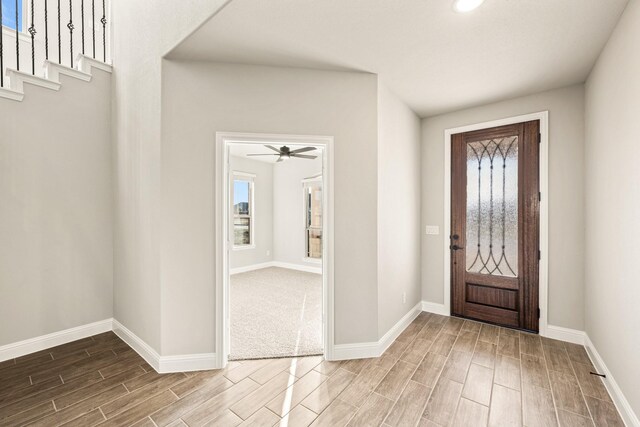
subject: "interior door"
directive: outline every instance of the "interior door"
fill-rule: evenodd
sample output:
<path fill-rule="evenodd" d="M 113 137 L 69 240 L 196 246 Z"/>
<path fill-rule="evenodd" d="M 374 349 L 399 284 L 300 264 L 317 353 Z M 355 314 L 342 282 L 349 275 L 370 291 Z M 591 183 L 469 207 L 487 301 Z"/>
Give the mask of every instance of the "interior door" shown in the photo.
<path fill-rule="evenodd" d="M 479 320 L 504 326 L 537 332 L 539 316 L 538 295 L 539 247 L 539 146 L 540 140 L 539 121 L 521 123 L 452 135 L 452 207 L 450 246 L 451 254 L 451 285 L 452 315 Z"/>

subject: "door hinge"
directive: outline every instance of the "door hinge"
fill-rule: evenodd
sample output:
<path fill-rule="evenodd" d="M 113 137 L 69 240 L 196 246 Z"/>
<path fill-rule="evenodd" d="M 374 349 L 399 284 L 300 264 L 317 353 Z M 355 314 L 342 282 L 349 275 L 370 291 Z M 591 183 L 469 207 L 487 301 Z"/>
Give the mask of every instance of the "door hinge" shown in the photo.
<path fill-rule="evenodd" d="M 539 249 L 538 254 L 538 260 L 541 260 L 541 252 Z"/>
<path fill-rule="evenodd" d="M 541 139 L 542 141 L 541 134 L 542 133 L 539 133 L 538 136 L 538 143 L 541 144 Z"/>
<path fill-rule="evenodd" d="M 537 310 L 538 319 L 540 319 L 541 315 L 541 311 L 539 307 Z"/>
<path fill-rule="evenodd" d="M 539 200 L 540 202 L 542 198 L 541 193 L 540 191 L 539 193 Z"/>

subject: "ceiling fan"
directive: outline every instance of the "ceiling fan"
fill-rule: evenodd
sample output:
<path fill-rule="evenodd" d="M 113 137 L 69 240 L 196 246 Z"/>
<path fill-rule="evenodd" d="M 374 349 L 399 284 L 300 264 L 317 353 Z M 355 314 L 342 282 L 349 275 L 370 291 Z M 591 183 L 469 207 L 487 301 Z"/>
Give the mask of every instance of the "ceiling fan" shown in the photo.
<path fill-rule="evenodd" d="M 271 145 L 263 145 L 266 147 L 276 152 L 277 153 L 261 154 L 247 154 L 247 156 L 280 156 L 276 162 L 281 162 L 288 159 L 293 157 L 297 158 L 308 159 L 314 159 L 318 156 L 306 155 L 300 153 L 312 151 L 317 149 L 314 147 L 306 147 L 298 149 L 292 150 L 289 147 L 285 146 L 280 147 L 279 149 Z"/>

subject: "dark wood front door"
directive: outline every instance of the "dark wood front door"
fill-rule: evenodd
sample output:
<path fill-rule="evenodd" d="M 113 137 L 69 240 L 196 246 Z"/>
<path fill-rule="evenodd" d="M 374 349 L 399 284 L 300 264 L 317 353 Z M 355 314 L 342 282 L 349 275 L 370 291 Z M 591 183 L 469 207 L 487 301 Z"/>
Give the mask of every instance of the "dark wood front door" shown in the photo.
<path fill-rule="evenodd" d="M 539 120 L 452 135 L 451 229 L 451 285 L 452 315 L 475 319 L 504 326 L 537 332 L 539 316 L 538 295 L 539 247 Z"/>

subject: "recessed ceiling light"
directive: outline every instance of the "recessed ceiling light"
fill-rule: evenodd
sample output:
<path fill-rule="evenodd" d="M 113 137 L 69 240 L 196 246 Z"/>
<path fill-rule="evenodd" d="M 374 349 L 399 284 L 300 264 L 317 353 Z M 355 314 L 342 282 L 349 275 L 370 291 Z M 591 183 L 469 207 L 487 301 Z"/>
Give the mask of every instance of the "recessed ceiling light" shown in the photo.
<path fill-rule="evenodd" d="M 464 13 L 469 12 L 479 7 L 485 0 L 456 0 L 454 4 L 454 10 L 460 13 Z"/>

